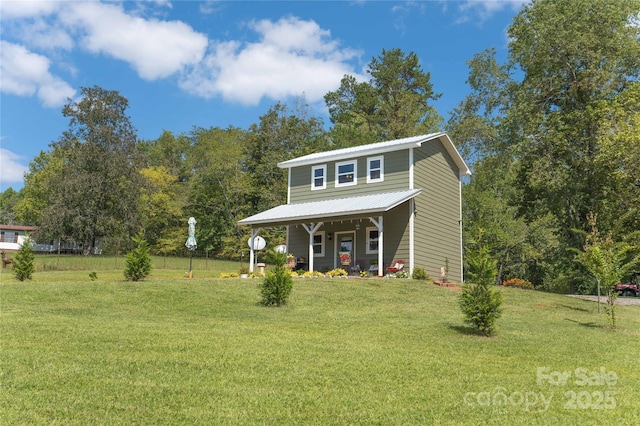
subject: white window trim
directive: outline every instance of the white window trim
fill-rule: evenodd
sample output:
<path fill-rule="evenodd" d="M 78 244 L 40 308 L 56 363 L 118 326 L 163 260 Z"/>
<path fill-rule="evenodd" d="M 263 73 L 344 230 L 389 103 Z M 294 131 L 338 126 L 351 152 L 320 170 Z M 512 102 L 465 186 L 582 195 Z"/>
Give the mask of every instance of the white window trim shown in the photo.
<path fill-rule="evenodd" d="M 319 166 L 313 166 L 311 172 L 311 190 L 319 190 L 326 189 L 327 179 L 327 166 L 325 165 L 321 165 Z M 324 185 L 315 187 L 315 182 L 316 178 L 315 175 L 315 171 L 319 169 L 323 170 L 323 184 Z"/>
<path fill-rule="evenodd" d="M 370 238 L 370 231 L 374 230 L 378 232 L 378 239 L 377 239 L 379 245 L 379 228 L 375 227 L 366 227 L 365 232 L 366 230 L 366 254 L 377 254 L 379 250 L 379 246 L 378 244 L 378 249 L 376 250 L 371 250 L 370 247 L 370 241 L 372 241 Z"/>
<path fill-rule="evenodd" d="M 325 231 L 317 231 L 314 233 L 314 237 L 317 235 L 321 236 L 320 252 L 318 253 L 314 253 L 314 257 L 324 257 L 325 255 L 326 238 Z M 313 244 L 314 246 L 317 244 Z"/>
<path fill-rule="evenodd" d="M 384 180 L 384 156 L 377 156 L 375 157 L 371 157 L 367 158 L 367 183 L 383 182 Z M 380 178 L 376 179 L 371 179 L 371 162 L 377 160 L 381 161 L 380 162 Z"/>
<path fill-rule="evenodd" d="M 335 187 L 343 187 L 357 185 L 357 160 L 348 160 L 350 161 L 337 162 L 335 165 Z M 353 164 L 353 173 L 354 177 L 352 182 L 344 183 L 339 183 L 339 170 L 340 166 L 348 165 L 349 164 Z"/>

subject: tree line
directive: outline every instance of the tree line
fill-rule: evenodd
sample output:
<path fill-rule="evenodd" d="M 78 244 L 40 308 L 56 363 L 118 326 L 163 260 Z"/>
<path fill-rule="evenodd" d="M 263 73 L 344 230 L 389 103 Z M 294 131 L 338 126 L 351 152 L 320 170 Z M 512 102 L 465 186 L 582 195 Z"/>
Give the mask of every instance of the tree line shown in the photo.
<path fill-rule="evenodd" d="M 81 100 L 68 103 L 61 111 L 69 120 L 68 130 L 30 163 L 23 190 L 0 193 L 1 221 L 37 225 L 39 239 L 60 238 L 92 247 L 99 238 L 113 251 L 130 247 L 132 235 L 142 233 L 153 253 L 169 254 L 182 252 L 187 217 L 198 217 L 197 239 L 200 247 L 219 257 L 236 258 L 246 245 L 247 230 L 238 227 L 237 220 L 286 202 L 286 171 L 278 168 L 277 163 L 299 155 L 446 130 L 474 172 L 463 185 L 464 247 L 476 245 L 480 239 L 498 265 L 497 283 L 508 278 L 523 278 L 548 291 L 590 291 L 595 283 L 574 256 L 584 248 L 591 218 L 596 218 L 599 231 L 635 248 L 640 247 L 640 81 L 640 0 L 539 0 L 528 4 L 517 14 L 509 28 L 508 58 L 501 64 L 494 48 L 479 52 L 468 62 L 470 94 L 453 110 L 447 123 L 432 104 L 439 96 L 415 53 L 396 48 L 383 51 L 368 64 L 369 81 L 360 82 L 346 74 L 337 90 L 324 95 L 330 124 L 313 115 L 302 97 L 289 104 L 277 102 L 248 129 L 211 127 L 178 134 L 165 130 L 156 140 L 139 140 L 127 114 L 128 100 L 118 92 L 97 87 L 83 87 Z M 283 242 L 282 229 L 265 230 L 272 243 Z"/>

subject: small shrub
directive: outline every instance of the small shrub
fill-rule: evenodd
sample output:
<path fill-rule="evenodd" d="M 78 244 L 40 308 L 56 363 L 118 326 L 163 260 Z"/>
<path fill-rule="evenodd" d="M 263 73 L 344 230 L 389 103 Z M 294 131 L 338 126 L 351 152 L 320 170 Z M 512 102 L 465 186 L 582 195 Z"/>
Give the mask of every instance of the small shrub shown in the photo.
<path fill-rule="evenodd" d="M 361 276 L 359 277 L 363 277 L 363 278 L 368 276 L 370 274 L 366 271 L 360 271 L 359 275 Z"/>
<path fill-rule="evenodd" d="M 468 250 L 467 254 L 468 272 L 469 277 L 474 284 L 468 284 L 463 287 L 459 302 L 460 307 L 464 315 L 466 322 L 486 336 L 493 334 L 496 327 L 495 322 L 502 314 L 502 294 L 492 288 L 497 272 L 497 261 L 491 258 L 490 251 L 486 246 L 482 245 L 479 237 L 475 250 Z"/>
<path fill-rule="evenodd" d="M 325 275 L 318 271 L 304 271 L 302 274 L 303 277 L 325 277 L 323 276 Z"/>
<path fill-rule="evenodd" d="M 416 280 L 423 280 L 427 281 L 431 279 L 430 278 L 426 271 L 426 269 L 422 267 L 415 267 L 413 271 L 412 278 Z"/>
<path fill-rule="evenodd" d="M 21 245 L 20 249 L 13 260 L 13 273 L 16 279 L 23 281 L 27 279 L 32 280 L 32 275 L 35 271 L 35 254 L 33 249 L 33 245 L 30 239 L 28 239 Z"/>
<path fill-rule="evenodd" d="M 526 289 L 534 289 L 534 285 L 530 282 L 526 280 L 518 278 L 514 278 L 503 281 L 502 286 L 515 288 Z"/>
<path fill-rule="evenodd" d="M 488 336 L 494 333 L 496 320 L 501 316 L 502 294 L 488 286 L 483 284 L 468 284 L 463 287 L 460 299 L 460 306 L 462 311 L 465 316 L 465 321 L 484 335 Z"/>
<path fill-rule="evenodd" d="M 90 274 L 89 272 L 89 277 L 91 280 L 92 281 L 96 281 L 98 279 L 97 274 L 97 272 L 93 271 Z"/>
<path fill-rule="evenodd" d="M 147 242 L 141 236 L 133 237 L 133 240 L 138 246 L 126 255 L 126 264 L 124 274 L 126 279 L 132 281 L 138 281 L 142 280 L 150 274 L 152 266 L 151 265 L 151 258 Z"/>
<path fill-rule="evenodd" d="M 385 274 L 387 275 L 384 277 L 391 278 L 408 278 L 409 276 L 408 272 L 405 271 L 405 270 L 401 270 L 394 273 Z"/>
<path fill-rule="evenodd" d="M 336 268 L 338 269 L 334 269 L 327 272 L 326 275 L 330 277 L 347 276 L 348 276 L 348 274 L 345 269 L 340 268 Z"/>
<path fill-rule="evenodd" d="M 272 272 L 267 272 L 260 286 L 261 296 L 260 304 L 267 306 L 279 306 L 286 305 L 293 286 L 293 281 L 290 270 L 286 267 L 284 255 L 278 255 L 275 259 L 275 265 Z"/>

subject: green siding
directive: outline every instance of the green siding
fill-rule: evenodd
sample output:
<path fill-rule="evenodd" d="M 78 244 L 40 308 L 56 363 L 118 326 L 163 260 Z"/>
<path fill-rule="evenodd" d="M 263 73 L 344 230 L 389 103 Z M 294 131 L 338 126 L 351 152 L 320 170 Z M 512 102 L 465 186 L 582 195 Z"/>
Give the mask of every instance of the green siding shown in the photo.
<path fill-rule="evenodd" d="M 357 158 L 357 185 L 335 188 L 335 162 L 327 162 L 327 185 L 325 190 L 311 190 L 311 174 L 312 166 L 303 166 L 290 169 L 291 176 L 290 203 L 314 201 L 383 192 L 389 192 L 408 189 L 409 183 L 409 157 L 408 150 L 384 153 L 384 182 L 367 183 L 367 157 Z M 341 160 L 341 162 L 349 160 Z"/>
<path fill-rule="evenodd" d="M 366 228 L 374 226 L 366 216 L 347 220 L 326 220 L 318 231 L 325 231 L 325 239 L 329 232 L 333 237 L 331 241 L 325 241 L 325 256 L 315 256 L 314 261 L 314 270 L 326 271 L 334 268 L 334 260 L 338 257 L 334 246 L 337 239 L 337 233 L 355 231 L 356 251 L 356 260 L 360 260 L 367 270 L 373 261 L 377 261 L 378 254 L 366 254 Z M 383 214 L 384 234 L 384 266 L 389 265 L 393 260 L 400 259 L 405 260 L 408 264 L 409 258 L 409 232 L 408 221 L 411 202 L 406 202 Z M 301 225 L 289 225 L 288 251 L 298 257 L 308 258 L 308 249 L 309 237 L 307 232 Z M 360 229 L 356 230 L 356 223 L 360 224 Z M 373 216 L 377 220 L 379 216 Z"/>
<path fill-rule="evenodd" d="M 448 278 L 452 281 L 462 281 L 460 238 L 460 182 L 458 168 L 439 140 L 434 140 L 414 149 L 414 188 L 423 190 L 415 199 L 414 244 L 414 266 L 424 267 L 433 278 L 440 277 L 440 269 L 448 261 Z M 353 186 L 334 188 L 335 162 L 327 162 L 327 189 L 311 191 L 311 166 L 302 166 L 291 169 L 290 203 L 293 203 L 409 189 L 409 150 L 384 153 L 384 182 L 366 184 L 367 157 L 358 158 L 358 184 Z M 409 221 L 411 202 L 406 202 L 383 215 L 384 221 L 384 267 L 396 259 L 410 261 Z M 356 217 L 345 220 L 327 220 L 320 229 L 328 233 L 355 230 L 355 220 L 362 224 L 356 234 L 356 258 L 363 261 L 366 269 L 378 254 L 366 254 L 366 227 L 372 226 L 367 217 Z M 308 234 L 301 226 L 289 225 L 289 250 L 297 257 L 308 257 Z M 325 256 L 314 258 L 314 270 L 328 270 L 334 268 L 334 240 L 325 246 Z"/>
<path fill-rule="evenodd" d="M 458 169 L 439 141 L 434 141 L 414 150 L 414 184 L 416 188 L 422 188 L 422 193 L 415 199 L 416 207 L 415 232 L 415 265 L 426 268 L 428 274 L 435 278 L 440 277 L 440 270 L 448 258 L 448 278 L 452 281 L 462 281 L 460 239 L 460 207 L 459 176 Z"/>

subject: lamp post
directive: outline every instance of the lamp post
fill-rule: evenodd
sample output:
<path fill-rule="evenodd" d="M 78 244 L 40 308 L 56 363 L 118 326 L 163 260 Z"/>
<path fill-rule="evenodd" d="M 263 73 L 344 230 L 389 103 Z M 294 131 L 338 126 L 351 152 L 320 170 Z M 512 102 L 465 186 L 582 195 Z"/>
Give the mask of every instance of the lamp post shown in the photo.
<path fill-rule="evenodd" d="M 188 232 L 189 236 L 185 244 L 190 253 L 190 260 L 188 278 L 192 278 L 192 260 L 193 252 L 197 247 L 197 242 L 195 236 L 195 226 L 197 222 L 194 217 L 190 217 L 188 221 Z"/>

